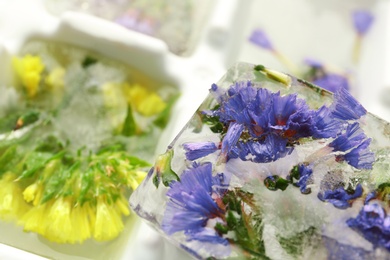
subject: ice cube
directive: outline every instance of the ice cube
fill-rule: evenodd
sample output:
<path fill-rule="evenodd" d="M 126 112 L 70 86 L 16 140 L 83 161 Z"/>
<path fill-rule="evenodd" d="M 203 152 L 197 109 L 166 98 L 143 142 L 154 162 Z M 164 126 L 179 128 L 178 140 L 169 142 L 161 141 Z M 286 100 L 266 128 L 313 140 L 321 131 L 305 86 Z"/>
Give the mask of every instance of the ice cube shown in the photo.
<path fill-rule="evenodd" d="M 347 91 L 342 89 L 333 94 L 303 80 L 257 65 L 238 63 L 229 70 L 218 83 L 211 86 L 210 93 L 187 124 L 168 147 L 166 153 L 159 156 L 146 178 L 130 198 L 131 207 L 170 241 L 199 259 L 214 258 L 285 259 L 341 259 L 352 252 L 357 257 L 376 256 L 390 258 L 390 247 L 388 205 L 390 190 L 388 174 L 388 151 L 390 144 L 390 124 L 367 112 Z"/>

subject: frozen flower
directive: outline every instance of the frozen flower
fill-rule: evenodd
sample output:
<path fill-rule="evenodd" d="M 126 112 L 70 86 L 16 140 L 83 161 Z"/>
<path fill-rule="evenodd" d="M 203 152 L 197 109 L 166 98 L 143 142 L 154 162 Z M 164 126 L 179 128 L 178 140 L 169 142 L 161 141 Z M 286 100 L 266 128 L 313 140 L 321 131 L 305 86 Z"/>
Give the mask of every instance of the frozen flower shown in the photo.
<path fill-rule="evenodd" d="M 249 41 L 254 44 L 265 49 L 272 50 L 273 50 L 273 48 L 272 44 L 268 38 L 267 34 L 264 31 L 260 29 L 255 29 L 257 30 L 254 30 L 249 38 Z"/>
<path fill-rule="evenodd" d="M 330 143 L 329 146 L 333 148 L 334 151 L 347 151 L 355 147 L 360 144 L 367 138 L 363 131 L 359 126 L 359 123 L 354 123 L 352 124 L 347 126 L 345 133 L 341 134 Z"/>
<path fill-rule="evenodd" d="M 367 111 L 364 108 L 346 89 L 342 88 L 340 88 L 334 95 L 334 101 L 331 106 L 330 108 L 332 111 L 332 115 L 335 119 L 346 120 L 354 120 L 358 119 L 364 115 L 365 115 Z"/>
<path fill-rule="evenodd" d="M 64 88 L 65 84 L 64 79 L 65 73 L 65 69 L 61 67 L 57 67 L 51 71 L 45 79 L 45 82 L 48 87 L 53 90 L 59 90 Z"/>
<path fill-rule="evenodd" d="M 215 143 L 211 142 L 200 142 L 198 143 L 185 143 L 184 142 L 183 147 L 186 152 L 185 154 L 187 159 L 190 160 L 195 160 L 199 158 L 204 157 L 214 152 L 218 149 Z"/>
<path fill-rule="evenodd" d="M 344 76 L 339 74 L 333 73 L 327 73 L 327 74 L 319 78 L 312 80 L 312 83 L 334 93 L 338 91 L 340 88 L 349 89 L 349 84 L 348 79 Z"/>
<path fill-rule="evenodd" d="M 373 204 L 364 205 L 356 218 L 351 218 L 347 220 L 347 225 L 359 233 L 367 240 L 373 243 L 374 247 L 384 247 L 388 250 L 390 250 L 390 216 L 388 216 L 383 208 L 378 204 L 375 203 Z"/>
<path fill-rule="evenodd" d="M 342 158 L 349 163 L 349 164 L 358 169 L 372 169 L 373 164 L 375 161 L 375 155 L 374 153 L 370 151 L 369 147 L 371 140 L 372 139 L 366 139 L 366 140 L 346 154 L 341 157 Z"/>
<path fill-rule="evenodd" d="M 34 98 L 37 94 L 39 89 L 39 85 L 41 78 L 41 74 L 44 69 L 44 65 L 40 57 L 38 56 L 27 55 L 22 58 L 13 57 L 13 66 L 19 79 L 20 79 L 26 91 L 29 98 Z"/>
<path fill-rule="evenodd" d="M 355 28 L 359 35 L 364 35 L 370 28 L 374 20 L 374 16 L 368 11 L 364 10 L 357 10 L 352 13 L 353 23 Z"/>
<path fill-rule="evenodd" d="M 332 111 L 327 107 L 326 106 L 322 106 L 321 108 L 316 111 L 315 110 L 315 114 L 313 118 L 312 131 L 314 139 L 315 138 L 325 138 L 336 137 L 338 133 L 342 130 L 342 122 L 338 120 L 335 120 L 332 115 Z"/>
<path fill-rule="evenodd" d="M 352 200 L 360 197 L 363 193 L 363 189 L 361 185 L 362 184 L 358 184 L 353 192 L 346 190 L 342 187 L 337 188 L 333 190 L 326 190 L 323 192 L 318 193 L 318 197 L 321 201 L 328 202 L 332 203 L 335 207 L 341 209 L 345 209 L 351 206 L 351 202 Z"/>
<path fill-rule="evenodd" d="M 162 223 L 163 229 L 169 236 L 177 232 L 183 231 L 188 241 L 196 240 L 225 246 L 227 256 L 230 251 L 228 240 L 215 230 L 215 224 L 224 222 L 225 214 L 225 207 L 222 201 L 222 196 L 226 189 L 228 184 L 225 175 L 221 173 L 215 176 L 212 175 L 212 163 L 206 163 L 202 165 L 195 164 L 192 168 L 185 171 L 181 176 L 180 181 L 175 181 L 171 183 L 170 188 L 167 193 L 169 200 L 167 204 Z"/>
<path fill-rule="evenodd" d="M 298 179 L 298 180 L 294 185 L 300 188 L 301 193 L 306 194 L 310 193 L 311 191 L 311 189 L 306 187 L 308 183 L 312 182 L 311 177 L 313 173 L 312 166 L 310 165 L 300 164 L 296 166 L 295 166 L 292 171 L 292 176 L 290 176 Z"/>

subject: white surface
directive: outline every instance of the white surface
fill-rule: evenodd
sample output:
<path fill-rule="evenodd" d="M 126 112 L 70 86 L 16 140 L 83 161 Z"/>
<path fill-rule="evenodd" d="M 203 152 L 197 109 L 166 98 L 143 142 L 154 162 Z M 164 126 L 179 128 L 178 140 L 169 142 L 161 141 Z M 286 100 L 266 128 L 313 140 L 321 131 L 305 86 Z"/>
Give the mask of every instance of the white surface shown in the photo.
<path fill-rule="evenodd" d="M 216 0 L 215 10 L 206 28 L 201 34 L 201 40 L 193 55 L 183 58 L 170 54 L 165 46 L 161 41 L 129 31 L 109 22 L 90 16 L 73 13 L 66 14 L 61 18 L 54 17 L 45 12 L 41 0 L 0 0 L 0 60 L 7 60 L 10 53 L 16 53 L 25 40 L 34 35 L 55 39 L 91 48 L 113 58 L 121 60 L 157 77 L 175 82 L 181 87 L 183 94 L 175 108 L 175 121 L 171 123 L 159 143 L 158 153 L 164 152 L 166 146 L 180 130 L 208 93 L 211 84 L 217 82 L 231 64 L 236 60 L 263 64 L 268 67 L 285 70 L 270 54 L 248 43 L 247 39 L 254 28 L 259 27 L 266 28 L 275 45 L 295 61 L 299 61 L 307 55 L 346 67 L 350 67 L 349 56 L 353 32 L 348 26 L 346 15 L 353 6 L 366 6 L 373 10 L 376 17 L 375 25 L 365 39 L 360 65 L 355 69 L 358 83 L 357 96 L 367 109 L 390 121 L 390 105 L 386 107 L 379 101 L 386 84 L 390 87 L 390 74 L 386 71 L 390 64 L 390 54 L 388 50 L 390 22 L 386 15 L 390 12 L 389 1 L 377 1 L 349 0 L 340 5 L 340 0 L 276 0 L 272 1 L 262 0 Z M 121 255 L 112 255 L 112 259 L 134 259 L 138 260 L 171 259 L 189 259 L 191 258 L 161 239 L 157 233 L 142 222 L 131 241 L 123 242 L 126 246 Z M 28 256 L 23 252 L 0 244 L 0 259 L 43 259 L 39 257 Z M 53 250 L 40 244 L 39 240 L 25 240 L 20 229 L 18 232 L 10 235 L 12 239 L 39 245 L 41 254 L 53 253 Z M 0 63 L 0 74 L 7 75 L 8 67 Z M 0 224 L 0 236 L 7 236 L 6 229 Z M 313 44 L 314 38 L 325 45 Z M 60 253 L 55 259 L 65 259 Z"/>

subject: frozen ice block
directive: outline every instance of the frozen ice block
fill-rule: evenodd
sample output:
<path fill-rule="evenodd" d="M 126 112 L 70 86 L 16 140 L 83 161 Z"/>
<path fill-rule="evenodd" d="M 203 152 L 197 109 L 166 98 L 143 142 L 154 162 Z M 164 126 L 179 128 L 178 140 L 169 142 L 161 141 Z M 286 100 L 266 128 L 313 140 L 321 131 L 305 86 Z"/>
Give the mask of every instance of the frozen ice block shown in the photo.
<path fill-rule="evenodd" d="M 389 210 L 390 177 L 389 168 L 390 124 L 367 112 L 344 88 L 332 94 L 312 84 L 285 74 L 257 65 L 238 63 L 228 71 L 218 83 L 211 86 L 210 93 L 182 130 L 163 154 L 159 156 L 143 182 L 132 195 L 130 199 L 131 207 L 170 241 L 200 259 L 350 259 L 388 259 L 390 247 L 390 218 L 387 214 Z"/>

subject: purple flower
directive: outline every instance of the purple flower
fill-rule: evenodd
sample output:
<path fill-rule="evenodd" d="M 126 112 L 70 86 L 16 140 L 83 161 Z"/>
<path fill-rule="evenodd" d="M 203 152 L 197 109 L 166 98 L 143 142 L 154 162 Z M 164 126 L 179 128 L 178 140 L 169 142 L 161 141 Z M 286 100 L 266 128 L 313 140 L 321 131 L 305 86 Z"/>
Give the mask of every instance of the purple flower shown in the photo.
<path fill-rule="evenodd" d="M 342 129 L 342 122 L 333 118 L 331 111 L 328 107 L 324 106 L 321 107 L 321 108 L 316 111 L 315 110 L 315 114 L 313 118 L 312 131 L 314 139 L 315 138 L 325 138 L 336 137 Z"/>
<path fill-rule="evenodd" d="M 312 81 L 315 85 L 319 85 L 318 86 L 334 93 L 338 91 L 340 88 L 349 89 L 349 83 L 347 78 L 346 77 L 339 74 L 331 73 L 326 73 L 324 76 L 317 78 Z"/>
<path fill-rule="evenodd" d="M 362 249 L 364 248 L 356 247 L 351 245 L 345 244 L 339 242 L 335 239 L 324 236 L 323 235 L 322 240 L 322 241 L 325 245 L 327 249 L 327 259 L 333 259 L 331 260 L 338 259 L 342 260 L 353 259 L 357 259 L 361 260 L 366 259 L 375 259 L 375 252 L 373 251 L 369 251 Z"/>
<path fill-rule="evenodd" d="M 187 159 L 190 160 L 195 160 L 199 158 L 204 157 L 214 152 L 218 149 L 215 143 L 211 142 L 201 142 L 197 143 L 184 143 L 183 146 L 186 152 L 185 154 Z"/>
<path fill-rule="evenodd" d="M 370 28 L 374 20 L 374 19 L 373 15 L 369 12 L 365 10 L 357 10 L 353 12 L 352 15 L 354 26 L 359 35 L 364 35 Z"/>
<path fill-rule="evenodd" d="M 383 208 L 378 204 L 375 203 L 373 204 L 364 205 L 356 218 L 351 218 L 347 220 L 348 227 L 349 226 L 360 234 L 367 240 L 373 243 L 374 247 L 383 247 L 390 251 L 390 216 L 388 216 Z"/>
<path fill-rule="evenodd" d="M 329 144 L 329 146 L 333 148 L 334 151 L 347 151 L 361 144 L 367 138 L 363 131 L 359 126 L 359 123 L 354 123 L 352 124 L 347 126 L 345 133 L 344 133 L 340 135 Z"/>
<path fill-rule="evenodd" d="M 239 157 L 242 161 L 252 161 L 258 163 L 262 163 L 271 162 L 284 157 L 289 154 L 293 151 L 293 147 L 286 147 L 287 140 L 281 137 L 276 135 L 271 134 L 266 136 L 264 140 L 260 141 L 255 141 L 251 140 L 247 141 L 241 141 L 236 144 L 230 151 L 229 156 L 231 158 L 235 158 Z"/>
<path fill-rule="evenodd" d="M 255 29 L 257 30 L 254 30 L 249 38 L 249 41 L 258 46 L 264 48 L 264 49 L 273 50 L 273 47 L 267 35 L 264 31 L 260 29 Z"/>
<path fill-rule="evenodd" d="M 334 95 L 334 101 L 331 106 L 330 108 L 332 111 L 332 115 L 335 119 L 346 120 L 356 120 L 360 118 L 361 116 L 365 115 L 367 111 L 364 108 L 346 89 L 342 88 L 340 88 Z"/>
<path fill-rule="evenodd" d="M 228 181 L 225 175 L 221 173 L 215 176 L 212 175 L 212 163 L 206 163 L 202 165 L 194 164 L 194 167 L 183 172 L 180 181 L 176 181 L 172 182 L 166 195 L 170 199 L 167 204 L 165 213 L 162 222 L 162 228 L 169 236 L 177 232 L 183 231 L 186 236 L 188 241 L 194 240 L 216 244 L 225 245 L 226 254 L 230 254 L 230 249 L 228 240 L 220 235 L 214 228 L 215 224 L 224 221 L 225 209 L 221 198 L 228 186 Z"/>
<path fill-rule="evenodd" d="M 328 202 L 332 203 L 336 208 L 345 209 L 351 206 L 351 200 L 355 199 L 361 196 L 363 192 L 363 190 L 361 184 L 357 184 L 355 191 L 351 194 L 342 187 L 332 190 L 327 190 L 323 192 L 318 193 L 318 197 L 321 201 Z"/>
<path fill-rule="evenodd" d="M 311 189 L 307 187 L 308 182 L 312 181 L 310 180 L 313 173 L 313 171 L 310 165 L 299 164 L 298 166 L 299 178 L 298 182 L 294 184 L 300 188 L 301 193 L 306 194 L 311 192 Z"/>
<path fill-rule="evenodd" d="M 360 144 L 360 145 L 353 149 L 348 153 L 342 156 L 343 159 L 349 163 L 349 164 L 358 169 L 372 169 L 372 166 L 375 161 L 375 157 L 374 153 L 369 150 L 369 145 L 371 141 L 371 139 L 366 139 L 365 141 Z"/>

